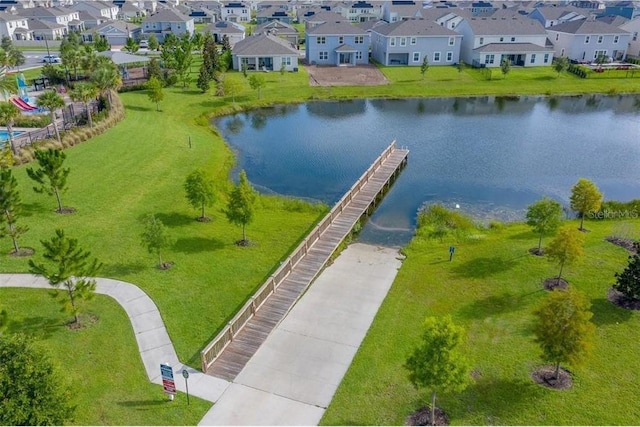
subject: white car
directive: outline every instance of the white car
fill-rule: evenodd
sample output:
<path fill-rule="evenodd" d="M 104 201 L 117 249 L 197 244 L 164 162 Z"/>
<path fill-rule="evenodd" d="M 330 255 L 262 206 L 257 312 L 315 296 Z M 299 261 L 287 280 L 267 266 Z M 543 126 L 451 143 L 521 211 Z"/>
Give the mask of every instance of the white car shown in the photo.
<path fill-rule="evenodd" d="M 139 43 L 139 48 L 144 49 L 148 49 L 148 41 L 146 40 L 141 40 Z"/>
<path fill-rule="evenodd" d="M 62 62 L 60 57 L 56 55 L 45 55 L 43 58 L 42 62 L 45 63 L 60 63 Z"/>

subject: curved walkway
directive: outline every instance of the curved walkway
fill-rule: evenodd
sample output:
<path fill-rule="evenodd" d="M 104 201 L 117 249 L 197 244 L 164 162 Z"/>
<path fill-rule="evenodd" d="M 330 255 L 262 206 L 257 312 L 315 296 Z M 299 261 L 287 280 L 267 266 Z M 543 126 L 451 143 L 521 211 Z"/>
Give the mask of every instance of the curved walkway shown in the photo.
<path fill-rule="evenodd" d="M 180 362 L 165 327 L 159 312 L 155 304 L 148 295 L 135 285 L 115 279 L 97 278 L 96 293 L 109 296 L 116 300 L 124 309 L 130 320 L 139 349 L 140 354 L 147 376 L 151 382 L 161 385 L 160 363 L 169 363 L 173 368 L 176 386 L 178 390 L 185 392 L 185 382 L 180 378 L 182 370 L 186 369 L 190 374 L 189 379 L 189 390 L 190 394 L 211 402 L 216 402 L 231 383 L 224 380 L 207 375 Z M 44 277 L 28 274 L 0 274 L 0 287 L 44 288 L 48 289 L 52 288 Z"/>

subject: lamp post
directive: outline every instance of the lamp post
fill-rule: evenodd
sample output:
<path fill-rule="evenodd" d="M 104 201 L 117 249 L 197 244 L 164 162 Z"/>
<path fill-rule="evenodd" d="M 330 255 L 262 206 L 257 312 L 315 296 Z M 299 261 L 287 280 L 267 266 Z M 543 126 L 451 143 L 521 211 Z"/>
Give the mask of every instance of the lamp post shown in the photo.
<path fill-rule="evenodd" d="M 47 55 L 50 56 L 50 52 L 48 44 L 48 40 L 45 34 L 44 38 L 47 51 Z"/>

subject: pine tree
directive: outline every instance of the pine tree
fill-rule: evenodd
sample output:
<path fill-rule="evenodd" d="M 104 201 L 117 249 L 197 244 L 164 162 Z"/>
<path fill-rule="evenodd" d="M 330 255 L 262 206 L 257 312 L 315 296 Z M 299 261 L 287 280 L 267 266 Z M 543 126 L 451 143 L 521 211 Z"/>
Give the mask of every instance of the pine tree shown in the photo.
<path fill-rule="evenodd" d="M 613 286 L 613 289 L 623 294 L 626 299 L 630 301 L 636 302 L 640 301 L 640 243 L 635 242 L 633 246 L 636 252 L 636 253 L 629 256 L 628 261 L 628 266 L 624 269 L 622 273 L 615 273 L 616 282 Z"/>
<path fill-rule="evenodd" d="M 203 62 L 203 64 L 200 68 L 198 79 L 196 84 L 198 88 L 203 92 L 201 93 L 206 93 L 210 88 L 210 86 L 211 76 L 210 76 L 206 65 Z"/>
<path fill-rule="evenodd" d="M 10 169 L 0 170 L 0 227 L 0 237 L 7 235 L 11 237 L 14 248 L 13 253 L 17 255 L 20 254 L 20 248 L 18 244 L 18 238 L 28 230 L 28 227 L 21 227 L 17 225 L 17 220 L 22 206 L 20 196 L 17 187 L 17 182 Z"/>
<path fill-rule="evenodd" d="M 61 197 L 61 193 L 66 191 L 66 182 L 71 168 L 63 168 L 63 163 L 66 158 L 66 154 L 61 150 L 51 148 L 47 150 L 38 150 L 34 153 L 40 169 L 27 168 L 27 173 L 30 178 L 41 186 L 33 188 L 35 192 L 40 193 L 44 192 L 49 195 L 55 195 L 57 200 L 58 208 L 56 212 L 61 213 L 66 212 L 62 205 Z"/>

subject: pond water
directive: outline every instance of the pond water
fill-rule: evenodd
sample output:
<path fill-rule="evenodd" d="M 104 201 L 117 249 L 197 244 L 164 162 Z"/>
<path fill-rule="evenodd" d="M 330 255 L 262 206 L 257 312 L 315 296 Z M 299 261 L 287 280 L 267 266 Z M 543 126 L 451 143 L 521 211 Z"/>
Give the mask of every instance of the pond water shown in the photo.
<path fill-rule="evenodd" d="M 418 209 L 425 203 L 440 202 L 484 220 L 518 220 L 523 218 L 527 205 L 546 195 L 567 205 L 571 187 L 581 176 L 593 180 L 608 199 L 627 200 L 640 197 L 640 98 L 633 96 L 578 96 L 574 97 L 522 97 L 500 98 L 495 97 L 387 100 L 356 100 L 336 102 L 315 102 L 299 105 L 276 106 L 214 120 L 214 124 L 237 154 L 238 169 L 245 169 L 250 180 L 259 191 L 318 200 L 332 205 L 340 198 L 392 140 L 410 149 L 408 165 L 363 230 L 359 241 L 387 245 L 404 245 L 413 235 Z"/>

